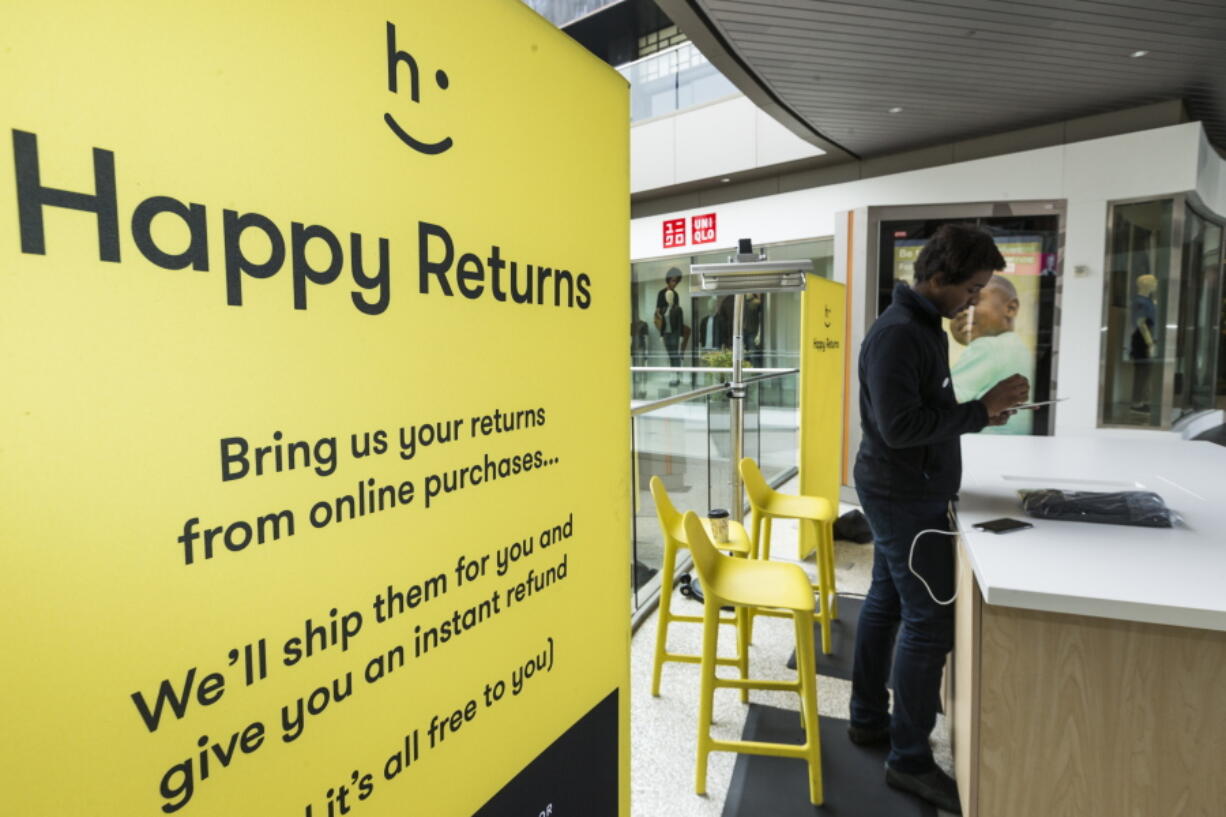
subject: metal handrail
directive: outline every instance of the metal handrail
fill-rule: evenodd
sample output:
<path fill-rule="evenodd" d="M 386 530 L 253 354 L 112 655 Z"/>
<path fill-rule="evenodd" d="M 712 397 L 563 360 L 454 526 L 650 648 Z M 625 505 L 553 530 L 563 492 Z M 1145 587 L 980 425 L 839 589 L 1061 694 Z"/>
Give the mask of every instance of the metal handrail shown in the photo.
<path fill-rule="evenodd" d="M 687 47 L 691 49 L 705 62 L 709 62 L 699 49 L 689 39 L 667 48 L 656 51 L 631 61 L 614 66 L 614 69 L 623 74 L 630 69 L 639 65 L 655 59 L 659 59 L 668 54 L 679 51 Z"/>
<path fill-rule="evenodd" d="M 733 372 L 733 367 L 712 367 L 708 366 L 700 367 L 647 366 L 631 366 L 631 372 L 671 372 L 694 373 L 711 373 L 716 372 L 729 373 Z M 798 371 L 798 369 L 776 368 L 757 368 L 752 371 L 758 372 L 784 374 Z"/>
<path fill-rule="evenodd" d="M 635 407 L 630 408 L 630 416 L 638 416 L 654 410 L 678 403 L 685 402 L 694 398 L 728 390 L 728 383 L 721 383 L 683 393 Z"/>
<path fill-rule="evenodd" d="M 746 384 L 763 381 L 792 374 L 799 374 L 799 368 L 791 368 L 793 369 L 772 370 L 764 374 L 754 376 L 741 381 Z"/>
<path fill-rule="evenodd" d="M 729 392 L 730 384 L 726 382 L 721 383 L 701 388 L 630 408 L 630 416 L 639 416 L 654 410 L 718 392 Z M 742 381 L 746 385 L 798 373 L 799 368 L 776 370 L 749 378 Z M 710 368 L 703 371 L 711 371 Z"/>

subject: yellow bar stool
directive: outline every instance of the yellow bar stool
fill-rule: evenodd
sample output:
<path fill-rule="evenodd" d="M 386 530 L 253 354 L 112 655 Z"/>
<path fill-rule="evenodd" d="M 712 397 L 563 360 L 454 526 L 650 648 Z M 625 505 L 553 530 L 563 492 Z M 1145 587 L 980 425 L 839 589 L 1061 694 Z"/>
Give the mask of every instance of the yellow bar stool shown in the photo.
<path fill-rule="evenodd" d="M 773 519 L 796 519 L 801 525 L 810 524 L 814 526 L 817 555 L 818 582 L 812 586 L 821 600 L 813 617 L 821 624 L 823 653 L 830 654 L 831 648 L 830 622 L 837 617 L 837 592 L 835 581 L 833 535 L 834 509 L 829 501 L 820 497 L 782 494 L 771 488 L 752 459 L 744 457 L 738 465 L 751 507 L 752 558 L 770 560 L 771 524 Z M 788 612 L 755 611 L 749 615 L 749 631 L 751 636 L 754 615 L 789 617 Z M 798 538 L 798 552 L 801 559 L 806 555 Z"/>
<path fill-rule="evenodd" d="M 673 504 L 660 478 L 653 475 L 650 485 L 664 541 L 664 549 L 657 628 L 657 635 L 653 666 L 652 695 L 659 696 L 663 663 L 667 661 L 698 664 L 702 656 L 667 652 L 668 627 L 671 622 L 703 623 L 702 616 L 679 615 L 671 613 L 671 601 L 678 550 L 689 547 L 683 524 L 683 517 Z M 718 664 L 739 667 L 742 677 L 748 677 L 748 615 L 738 611 L 732 616 L 720 616 L 720 623 L 737 625 L 737 653 L 736 658 L 716 658 Z M 748 534 L 741 523 L 728 519 L 729 542 L 720 544 L 719 548 L 746 559 L 751 548 Z M 710 532 L 710 519 L 701 519 L 702 525 Z M 748 702 L 748 690 L 742 690 L 742 700 Z"/>
<path fill-rule="evenodd" d="M 697 750 L 696 792 L 704 795 L 709 752 L 726 751 L 802 759 L 808 762 L 810 802 L 821 806 L 823 799 L 817 705 L 815 651 L 812 621 L 815 601 L 807 574 L 797 565 L 733 558 L 719 553 L 708 537 L 701 520 L 691 511 L 684 516 L 684 526 L 696 569 L 704 587 L 703 646 Z M 796 641 L 797 681 L 778 681 L 720 678 L 716 674 L 720 608 L 729 604 L 739 612 L 766 608 L 787 610 L 794 623 Z M 800 697 L 805 743 L 799 745 L 749 741 L 725 741 L 710 737 L 714 692 L 717 687 L 733 688 L 796 691 Z"/>

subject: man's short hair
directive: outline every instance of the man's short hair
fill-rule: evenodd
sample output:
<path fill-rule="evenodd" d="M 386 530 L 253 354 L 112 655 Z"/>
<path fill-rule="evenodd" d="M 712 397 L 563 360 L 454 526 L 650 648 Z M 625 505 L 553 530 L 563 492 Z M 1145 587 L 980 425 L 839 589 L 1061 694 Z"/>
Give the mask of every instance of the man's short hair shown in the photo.
<path fill-rule="evenodd" d="M 680 270 L 675 267 L 670 267 L 665 276 L 665 281 L 677 280 L 679 281 L 683 276 Z"/>
<path fill-rule="evenodd" d="M 916 283 L 928 280 L 939 272 L 943 272 L 946 285 L 962 283 L 983 270 L 1002 271 L 1006 266 L 1005 261 L 989 234 L 976 226 L 968 224 L 945 224 L 939 228 L 922 250 L 914 266 L 914 279 Z"/>

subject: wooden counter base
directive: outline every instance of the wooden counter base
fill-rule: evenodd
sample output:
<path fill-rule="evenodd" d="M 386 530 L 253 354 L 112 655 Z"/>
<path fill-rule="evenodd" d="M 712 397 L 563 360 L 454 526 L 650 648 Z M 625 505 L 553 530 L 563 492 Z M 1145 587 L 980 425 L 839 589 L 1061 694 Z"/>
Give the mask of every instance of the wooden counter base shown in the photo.
<path fill-rule="evenodd" d="M 1173 817 L 1226 815 L 1226 632 L 1193 629 L 1018 609 L 984 604 L 966 554 L 962 553 L 951 703 L 955 765 L 966 817 Z"/>

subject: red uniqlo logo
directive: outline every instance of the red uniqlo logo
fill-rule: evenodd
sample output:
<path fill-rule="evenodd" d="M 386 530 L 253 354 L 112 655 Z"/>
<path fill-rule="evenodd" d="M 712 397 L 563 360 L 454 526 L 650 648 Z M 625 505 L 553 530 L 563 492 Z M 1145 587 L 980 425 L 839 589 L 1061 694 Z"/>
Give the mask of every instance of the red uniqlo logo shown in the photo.
<path fill-rule="evenodd" d="M 663 221 L 663 247 L 668 248 L 684 246 L 686 243 L 686 223 L 684 218 L 674 219 Z"/>
<path fill-rule="evenodd" d="M 693 216 L 691 220 L 692 243 L 696 244 L 711 243 L 716 241 L 716 213 L 710 213 L 708 214 Z"/>

